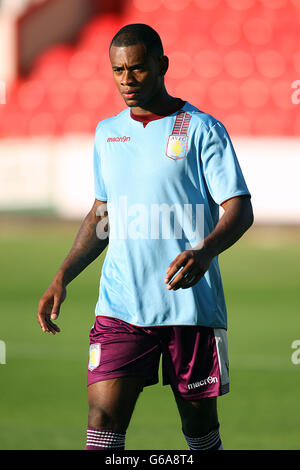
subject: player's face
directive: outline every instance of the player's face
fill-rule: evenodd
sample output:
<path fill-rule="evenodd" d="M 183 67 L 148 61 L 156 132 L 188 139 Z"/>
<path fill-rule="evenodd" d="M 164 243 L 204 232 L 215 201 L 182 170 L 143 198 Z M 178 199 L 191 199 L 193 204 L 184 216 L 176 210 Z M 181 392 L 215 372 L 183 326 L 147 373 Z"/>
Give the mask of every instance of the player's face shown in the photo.
<path fill-rule="evenodd" d="M 162 88 L 163 80 L 163 74 L 161 71 L 161 65 L 159 60 L 146 54 L 145 48 L 143 44 L 137 44 L 132 46 L 118 47 L 112 46 L 110 50 L 110 59 L 112 67 L 114 80 L 127 106 L 131 107 L 144 108 L 157 96 Z"/>

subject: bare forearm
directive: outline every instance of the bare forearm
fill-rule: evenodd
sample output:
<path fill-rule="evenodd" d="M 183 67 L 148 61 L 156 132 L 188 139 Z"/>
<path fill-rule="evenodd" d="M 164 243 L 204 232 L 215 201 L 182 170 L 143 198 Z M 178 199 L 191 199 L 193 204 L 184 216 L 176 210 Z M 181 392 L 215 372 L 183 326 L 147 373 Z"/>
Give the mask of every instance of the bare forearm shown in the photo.
<path fill-rule="evenodd" d="M 225 211 L 214 230 L 205 238 L 202 246 L 208 250 L 213 257 L 218 255 L 236 243 L 249 228 L 253 222 L 253 213 L 250 198 L 236 198 L 226 207 L 225 205 Z"/>
<path fill-rule="evenodd" d="M 97 215 L 97 207 L 94 205 L 92 209 L 85 218 L 78 232 L 73 245 L 70 251 L 61 266 L 55 277 L 55 280 L 60 282 L 65 286 L 71 282 L 76 277 L 92 262 L 102 253 L 108 244 L 108 237 L 101 239 L 97 237 L 97 225 L 100 221 L 101 217 Z"/>

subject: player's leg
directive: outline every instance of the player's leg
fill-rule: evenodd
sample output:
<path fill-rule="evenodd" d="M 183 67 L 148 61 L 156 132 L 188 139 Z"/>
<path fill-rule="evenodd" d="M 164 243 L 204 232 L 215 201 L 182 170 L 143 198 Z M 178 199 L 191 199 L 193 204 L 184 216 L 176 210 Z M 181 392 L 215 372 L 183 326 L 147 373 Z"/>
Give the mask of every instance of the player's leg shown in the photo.
<path fill-rule="evenodd" d="M 190 450 L 218 450 L 222 448 L 221 438 L 219 432 L 219 425 L 217 409 L 217 397 L 211 397 L 193 401 L 183 399 L 176 394 L 174 394 L 181 419 L 182 425 L 182 430 Z"/>
<path fill-rule="evenodd" d="M 138 395 L 144 386 L 158 383 L 158 370 L 160 354 L 159 341 L 149 330 L 134 326 L 117 319 L 97 315 L 95 323 L 90 332 L 90 341 L 88 374 L 87 378 L 89 409 L 87 440 L 87 449 L 124 449 L 126 432 Z"/>
<path fill-rule="evenodd" d="M 222 329 L 216 329 L 199 326 L 176 326 L 170 328 L 163 339 L 163 376 L 164 384 L 171 384 L 182 422 L 182 430 L 191 450 L 213 450 L 222 448 L 219 432 L 219 426 L 217 408 L 217 396 L 225 394 L 229 389 L 227 342 L 226 331 Z"/>
<path fill-rule="evenodd" d="M 126 432 L 128 426 L 139 394 L 144 385 L 145 379 L 142 377 L 121 377 L 102 381 L 91 384 L 88 388 L 88 399 L 89 407 L 88 422 L 87 441 L 86 450 L 92 450 L 110 449 L 119 450 L 124 449 Z"/>

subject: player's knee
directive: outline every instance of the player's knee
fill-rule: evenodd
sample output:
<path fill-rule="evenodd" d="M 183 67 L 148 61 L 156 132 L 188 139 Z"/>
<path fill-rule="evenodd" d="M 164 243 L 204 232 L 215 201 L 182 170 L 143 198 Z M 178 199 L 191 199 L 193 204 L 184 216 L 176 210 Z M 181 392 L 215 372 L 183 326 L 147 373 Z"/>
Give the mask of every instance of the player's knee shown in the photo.
<path fill-rule="evenodd" d="M 198 401 L 186 401 L 184 405 L 181 408 L 181 413 L 182 427 L 184 432 L 188 435 L 203 435 L 209 432 L 218 426 L 218 416 L 216 407 L 212 400 L 203 399 Z"/>
<path fill-rule="evenodd" d="M 120 431 L 120 425 L 117 421 L 114 416 L 113 416 L 105 410 L 98 404 L 89 404 L 88 422 L 88 426 L 97 429 L 107 429 L 115 431 Z"/>

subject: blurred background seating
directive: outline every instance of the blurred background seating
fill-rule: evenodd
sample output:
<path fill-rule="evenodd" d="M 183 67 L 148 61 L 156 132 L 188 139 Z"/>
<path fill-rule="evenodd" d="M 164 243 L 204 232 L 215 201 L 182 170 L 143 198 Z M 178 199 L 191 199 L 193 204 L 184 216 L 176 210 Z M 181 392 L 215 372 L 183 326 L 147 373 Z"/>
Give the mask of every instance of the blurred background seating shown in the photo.
<path fill-rule="evenodd" d="M 278 153 L 285 149 L 286 156 L 291 158 L 291 174 L 296 174 L 300 166 L 295 143 L 300 131 L 300 108 L 292 97 L 298 91 L 291 87 L 300 76 L 300 50 L 299 46 L 300 0 L 116 0 L 20 0 L 18 1 L 2 1 L 0 8 L 0 23 L 7 26 L 0 30 L 0 46 L 3 50 L 0 77 L 6 85 L 6 105 L 0 105 L 0 139 L 4 139 L 61 138 L 83 135 L 91 141 L 97 124 L 101 120 L 117 113 L 124 108 L 124 103 L 115 89 L 108 56 L 108 48 L 113 35 L 125 24 L 139 22 L 150 24 L 161 36 L 171 66 L 165 78 L 170 93 L 188 101 L 223 122 L 236 144 L 245 169 L 248 173 L 257 208 L 258 220 L 273 220 L 276 215 L 271 206 L 271 199 L 276 197 L 275 188 L 279 186 L 282 172 L 280 166 L 274 167 Z M 288 207 L 287 198 L 283 200 L 277 216 L 279 221 L 300 222 L 300 215 L 296 207 L 300 202 L 299 195 L 292 193 L 290 199 L 295 202 L 295 208 Z M 269 188 L 264 174 L 264 186 L 257 174 L 258 163 L 263 172 L 270 170 L 270 159 L 268 155 L 275 155 L 271 167 L 276 184 Z M 257 148 L 255 139 L 268 139 Z M 269 206 L 261 199 L 270 197 Z"/>

